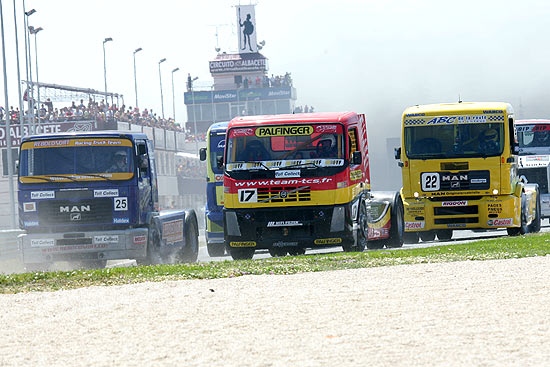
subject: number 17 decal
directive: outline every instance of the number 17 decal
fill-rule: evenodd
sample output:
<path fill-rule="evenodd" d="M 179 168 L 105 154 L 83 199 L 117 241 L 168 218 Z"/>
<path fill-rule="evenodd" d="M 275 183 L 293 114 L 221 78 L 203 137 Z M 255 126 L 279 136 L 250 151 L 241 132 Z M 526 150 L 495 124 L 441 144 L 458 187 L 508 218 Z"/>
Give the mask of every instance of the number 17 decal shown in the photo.
<path fill-rule="evenodd" d="M 255 188 L 251 189 L 239 189 L 238 192 L 239 202 L 242 203 L 256 203 L 257 201 L 257 190 L 258 189 Z"/>
<path fill-rule="evenodd" d="M 440 178 L 439 173 L 422 173 L 421 176 L 421 183 L 422 191 L 438 191 L 440 188 Z"/>

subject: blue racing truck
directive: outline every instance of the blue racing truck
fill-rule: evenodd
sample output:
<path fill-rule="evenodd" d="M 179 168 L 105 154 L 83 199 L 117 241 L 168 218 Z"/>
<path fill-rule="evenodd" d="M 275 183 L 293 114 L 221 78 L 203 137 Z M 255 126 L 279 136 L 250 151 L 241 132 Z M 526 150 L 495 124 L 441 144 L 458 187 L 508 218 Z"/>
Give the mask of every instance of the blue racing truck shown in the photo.
<path fill-rule="evenodd" d="M 207 133 L 207 147 L 199 150 L 200 161 L 207 161 L 207 180 L 206 191 L 207 195 L 206 212 L 205 218 L 206 222 L 206 239 L 208 254 L 213 257 L 222 256 L 225 254 L 223 223 L 223 169 L 217 167 L 217 162 L 219 158 L 223 157 L 225 145 L 225 138 L 228 122 L 219 122 L 211 125 Z"/>
<path fill-rule="evenodd" d="M 175 210 L 159 211 L 157 177 L 153 144 L 144 133 L 113 131 L 87 132 L 36 135 L 23 138 L 21 143 L 18 170 L 18 189 L 19 225 L 26 232 L 17 238 L 26 269 L 43 269 L 58 261 L 74 262 L 78 267 L 104 267 L 107 260 L 122 259 L 134 259 L 141 264 L 153 264 L 171 262 L 195 262 L 198 255 L 198 229 L 196 213 L 192 210 Z"/>

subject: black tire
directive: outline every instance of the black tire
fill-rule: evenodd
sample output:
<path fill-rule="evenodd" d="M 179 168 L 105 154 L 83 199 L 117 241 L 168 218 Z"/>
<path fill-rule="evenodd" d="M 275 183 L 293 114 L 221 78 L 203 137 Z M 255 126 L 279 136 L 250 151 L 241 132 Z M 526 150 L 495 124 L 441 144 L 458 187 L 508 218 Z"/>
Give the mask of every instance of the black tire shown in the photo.
<path fill-rule="evenodd" d="M 419 234 L 420 239 L 424 242 L 433 241 L 435 240 L 435 235 L 436 235 L 435 231 L 423 231 L 419 232 Z"/>
<path fill-rule="evenodd" d="M 345 241 L 342 245 L 343 250 L 346 252 L 363 252 L 365 249 L 365 247 L 371 248 L 370 246 L 371 242 L 368 241 L 368 221 L 366 205 L 362 197 L 358 200 L 360 200 L 359 210 L 357 222 L 358 226 L 356 237 L 357 239 L 355 243 L 352 241 Z M 377 241 L 373 241 L 372 243 L 379 242 Z"/>
<path fill-rule="evenodd" d="M 391 248 L 399 248 L 403 246 L 404 238 L 404 220 L 403 205 L 399 193 L 395 198 L 391 210 L 391 225 L 389 233 L 389 237 L 383 241 L 386 247 Z"/>
<path fill-rule="evenodd" d="M 270 247 L 269 250 L 270 255 L 273 257 L 282 257 L 287 255 L 287 251 L 286 248 L 282 247 Z"/>
<path fill-rule="evenodd" d="M 440 230 L 436 230 L 436 233 L 438 240 L 443 241 L 448 241 L 452 239 L 453 231 L 452 229 L 438 229 Z"/>
<path fill-rule="evenodd" d="M 521 201 L 521 210 L 520 223 L 520 227 L 513 227 L 507 228 L 507 232 L 509 236 L 514 236 L 523 235 L 527 233 L 528 231 L 528 227 L 526 223 L 526 198 L 524 194 L 522 192 Z"/>
<path fill-rule="evenodd" d="M 404 232 L 403 236 L 403 240 L 405 244 L 415 244 L 419 242 L 419 237 L 418 232 Z"/>
<path fill-rule="evenodd" d="M 224 243 L 207 243 L 207 250 L 210 257 L 220 257 L 225 255 L 225 248 Z"/>
<path fill-rule="evenodd" d="M 304 248 L 298 247 L 290 247 L 286 249 L 289 255 L 291 256 L 295 256 L 304 255 L 306 251 Z"/>
<path fill-rule="evenodd" d="M 229 247 L 229 252 L 233 260 L 239 260 L 252 259 L 255 252 L 255 248 L 247 248 L 233 247 Z"/>
<path fill-rule="evenodd" d="M 149 226 L 147 244 L 146 253 L 146 257 L 143 259 L 137 259 L 137 263 L 141 265 L 151 265 L 160 264 L 163 262 L 160 253 L 160 234 L 157 226 L 155 222 L 151 222 Z"/>
<path fill-rule="evenodd" d="M 537 197 L 536 202 L 535 217 L 532 222 L 528 227 L 528 232 L 531 233 L 536 233 L 540 232 L 541 226 L 541 216 L 540 199 L 540 195 L 538 190 L 537 189 L 536 194 Z"/>
<path fill-rule="evenodd" d="M 198 229 L 196 216 L 194 210 L 189 210 L 191 211 L 186 211 L 184 229 L 185 227 L 185 247 L 180 251 L 179 258 L 180 262 L 192 263 L 197 261 L 199 249 L 198 233 Z"/>

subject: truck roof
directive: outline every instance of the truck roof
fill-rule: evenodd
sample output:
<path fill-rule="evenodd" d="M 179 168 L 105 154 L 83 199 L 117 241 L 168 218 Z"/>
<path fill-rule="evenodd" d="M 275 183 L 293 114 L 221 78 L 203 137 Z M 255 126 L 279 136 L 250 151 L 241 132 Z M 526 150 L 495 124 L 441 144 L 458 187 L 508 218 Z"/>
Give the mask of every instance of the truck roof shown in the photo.
<path fill-rule="evenodd" d="M 411 106 L 406 109 L 403 114 L 404 116 L 414 114 L 423 113 L 429 115 L 448 114 L 460 112 L 467 112 L 488 113 L 485 111 L 502 110 L 506 111 L 509 113 L 513 113 L 513 108 L 509 103 L 501 102 L 460 102 L 458 103 L 447 103 Z M 498 112 L 490 112 L 494 114 Z"/>
<path fill-rule="evenodd" d="M 38 140 L 59 139 L 65 139 L 78 137 L 79 138 L 90 138 L 109 137 L 113 138 L 115 137 L 130 138 L 131 140 L 140 139 L 147 139 L 147 135 L 143 133 L 139 132 L 130 131 L 108 130 L 103 131 L 77 132 L 68 132 L 56 133 L 40 134 L 32 135 L 23 137 L 22 142 L 30 140 Z"/>
<path fill-rule="evenodd" d="M 527 119 L 525 120 L 516 120 L 515 123 L 518 124 L 550 124 L 550 120 L 544 119 Z"/>
<path fill-rule="evenodd" d="M 270 115 L 248 116 L 235 117 L 229 124 L 229 127 L 260 125 L 272 123 L 278 124 L 276 123 L 290 122 L 294 124 L 325 123 L 341 122 L 346 121 L 352 117 L 358 115 L 354 112 L 322 112 L 318 113 L 308 113 L 290 114 Z"/>
<path fill-rule="evenodd" d="M 229 122 L 227 121 L 223 122 L 220 122 L 212 124 L 209 129 L 209 133 L 217 135 L 221 133 L 225 133 L 225 132 L 227 129 Z"/>

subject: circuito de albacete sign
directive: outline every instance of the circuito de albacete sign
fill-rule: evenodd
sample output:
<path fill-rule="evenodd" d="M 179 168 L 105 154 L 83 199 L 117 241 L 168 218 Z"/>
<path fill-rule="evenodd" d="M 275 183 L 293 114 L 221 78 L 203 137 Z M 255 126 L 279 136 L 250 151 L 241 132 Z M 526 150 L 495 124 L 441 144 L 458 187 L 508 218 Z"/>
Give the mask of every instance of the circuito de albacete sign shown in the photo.
<path fill-rule="evenodd" d="M 27 136 L 33 133 L 40 134 L 83 131 L 92 131 L 94 126 L 94 121 L 72 121 L 68 122 L 46 123 L 35 124 L 35 130 L 29 129 L 29 125 L 24 125 L 23 130 L 19 124 L 12 124 L 10 127 L 11 144 L 14 148 L 20 145 L 22 136 Z M 3 148 L 7 147 L 6 130 L 6 126 L 0 126 L 0 147 Z"/>

